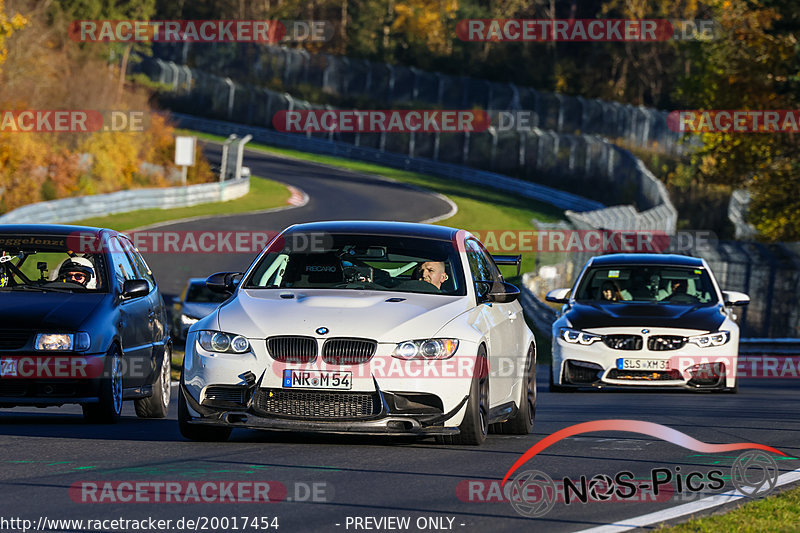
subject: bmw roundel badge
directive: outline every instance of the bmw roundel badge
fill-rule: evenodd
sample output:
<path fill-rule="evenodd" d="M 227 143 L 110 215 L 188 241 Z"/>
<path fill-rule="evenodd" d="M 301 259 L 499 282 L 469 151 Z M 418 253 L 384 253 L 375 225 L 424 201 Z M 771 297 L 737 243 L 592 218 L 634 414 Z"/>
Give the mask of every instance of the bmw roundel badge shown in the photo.
<path fill-rule="evenodd" d="M 316 333 L 319 335 L 324 335 L 328 333 L 329 331 L 329 329 L 325 327 L 320 327 L 316 329 Z"/>
<path fill-rule="evenodd" d="M 642 329 L 641 332 L 642 334 L 646 334 L 650 332 L 650 330 L 648 329 Z"/>

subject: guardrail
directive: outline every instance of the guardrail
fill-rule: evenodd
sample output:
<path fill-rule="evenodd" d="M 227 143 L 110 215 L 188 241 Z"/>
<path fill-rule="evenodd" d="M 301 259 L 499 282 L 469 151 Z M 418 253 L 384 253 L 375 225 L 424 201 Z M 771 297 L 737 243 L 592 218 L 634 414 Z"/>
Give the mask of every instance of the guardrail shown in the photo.
<path fill-rule="evenodd" d="M 297 135 L 237 123 L 201 118 L 179 113 L 172 113 L 181 127 L 225 136 L 231 133 L 252 135 L 254 141 L 302 151 L 342 157 L 372 162 L 391 167 L 450 178 L 476 184 L 490 185 L 494 188 L 551 204 L 561 209 L 579 212 L 596 210 L 605 207 L 601 203 L 559 190 L 495 173 L 421 158 L 414 158 L 373 148 L 357 146 L 347 143 Z"/>
<path fill-rule="evenodd" d="M 498 176 L 520 178 L 526 182 L 564 191 L 584 192 L 596 202 L 633 204 L 640 212 L 631 219 L 635 228 L 675 233 L 677 213 L 665 188 L 633 154 L 596 135 L 558 133 L 536 127 L 511 131 L 498 127 L 479 132 L 432 132 L 388 133 L 323 132 L 309 133 L 306 137 L 395 155 L 402 160 L 418 160 L 449 164 L 459 176 L 468 168 Z M 253 84 L 239 84 L 232 80 L 158 59 L 145 59 L 138 67 L 152 79 L 162 81 L 171 88 L 161 93 L 162 103 L 174 111 L 194 115 L 200 108 L 204 118 L 269 129 L 277 112 L 287 111 L 331 109 Z M 597 228 L 607 228 L 612 223 L 603 210 L 596 210 Z M 575 224 L 586 225 L 586 220 L 573 216 L 589 209 L 568 209 L 567 217 Z M 358 158 L 359 151 L 346 149 L 343 155 Z M 315 145 L 305 142 L 302 147 L 309 150 Z"/>
<path fill-rule="evenodd" d="M 193 185 L 182 187 L 139 189 L 102 194 L 61 199 L 26 205 L 0 216 L 0 224 L 31 224 L 62 223 L 144 209 L 160 208 L 167 209 L 191 206 L 206 203 L 231 200 L 246 195 L 249 191 L 249 177 L 243 179 Z"/>

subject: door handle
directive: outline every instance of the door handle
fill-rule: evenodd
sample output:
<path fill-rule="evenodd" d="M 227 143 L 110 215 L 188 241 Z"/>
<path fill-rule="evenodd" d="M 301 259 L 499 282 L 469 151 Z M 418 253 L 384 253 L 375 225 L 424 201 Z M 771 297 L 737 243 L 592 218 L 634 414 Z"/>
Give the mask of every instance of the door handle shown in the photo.
<path fill-rule="evenodd" d="M 148 314 L 148 318 L 150 322 L 154 321 L 155 317 L 155 312 L 152 310 L 150 310 Z"/>

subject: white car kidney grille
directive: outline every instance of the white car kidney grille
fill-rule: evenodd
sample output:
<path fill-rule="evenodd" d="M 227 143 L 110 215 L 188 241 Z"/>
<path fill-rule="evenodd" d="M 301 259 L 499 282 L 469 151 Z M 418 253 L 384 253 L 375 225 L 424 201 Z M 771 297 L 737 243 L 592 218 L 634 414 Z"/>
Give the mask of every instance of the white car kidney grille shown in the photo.
<path fill-rule="evenodd" d="M 253 406 L 256 411 L 268 415 L 278 415 L 296 417 L 329 419 L 342 418 L 355 418 L 368 417 L 375 414 L 376 402 L 373 394 L 367 393 L 338 392 L 296 391 L 287 391 L 279 389 L 261 389 L 255 395 Z"/>
<path fill-rule="evenodd" d="M 367 362 L 372 358 L 377 348 L 377 342 L 369 339 L 345 338 L 330 338 L 324 344 L 322 350 L 322 358 L 326 363 L 339 365 L 360 364 Z"/>
<path fill-rule="evenodd" d="M 686 337 L 673 335 L 658 335 L 649 337 L 647 342 L 648 350 L 653 351 L 668 351 L 680 349 L 685 345 L 687 341 Z"/>
<path fill-rule="evenodd" d="M 618 350 L 641 350 L 643 345 L 643 338 L 639 335 L 616 334 L 612 335 L 603 335 L 603 342 L 610 348 Z"/>
<path fill-rule="evenodd" d="M 309 363 L 315 361 L 317 354 L 317 343 L 316 339 L 312 337 L 294 336 L 279 336 L 268 338 L 266 342 L 267 349 L 271 357 L 277 361 L 281 362 L 298 363 Z"/>

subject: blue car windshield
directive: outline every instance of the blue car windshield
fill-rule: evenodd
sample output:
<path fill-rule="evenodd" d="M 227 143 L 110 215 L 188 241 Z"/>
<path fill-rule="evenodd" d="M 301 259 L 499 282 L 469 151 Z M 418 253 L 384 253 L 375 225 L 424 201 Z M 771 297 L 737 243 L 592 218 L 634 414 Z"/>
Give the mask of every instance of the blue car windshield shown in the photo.
<path fill-rule="evenodd" d="M 637 265 L 621 265 L 619 266 L 605 266 L 601 268 L 592 268 L 585 273 L 576 294 L 576 300 L 610 303 L 631 302 L 644 302 L 680 305 L 711 305 L 719 300 L 708 272 L 703 268 Z"/>
<path fill-rule="evenodd" d="M 75 253 L 70 249 L 67 236 L 50 236 L 2 235 L 0 239 L 0 289 L 7 291 L 27 290 L 67 292 L 108 292 L 108 283 L 102 253 Z"/>
<path fill-rule="evenodd" d="M 301 243 L 301 245 L 287 246 L 282 250 L 265 254 L 242 286 L 248 289 L 258 288 L 273 289 L 316 289 L 369 290 L 453 295 L 466 295 L 466 287 L 458 254 L 451 241 L 397 236 L 334 234 L 326 234 L 323 240 L 311 235 L 307 240 L 302 234 L 285 235 L 286 243 Z"/>

